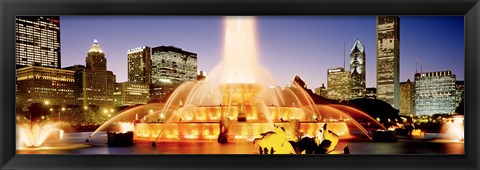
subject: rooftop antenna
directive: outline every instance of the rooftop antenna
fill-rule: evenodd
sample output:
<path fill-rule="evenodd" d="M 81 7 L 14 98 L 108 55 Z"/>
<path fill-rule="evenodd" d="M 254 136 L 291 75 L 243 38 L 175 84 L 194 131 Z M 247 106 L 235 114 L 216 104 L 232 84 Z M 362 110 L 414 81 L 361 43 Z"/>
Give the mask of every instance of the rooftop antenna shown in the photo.
<path fill-rule="evenodd" d="M 416 69 L 415 73 L 418 73 L 418 58 L 416 58 Z"/>
<path fill-rule="evenodd" d="M 424 63 L 420 62 L 420 67 L 421 71 L 419 72 L 423 73 L 423 64 Z"/>

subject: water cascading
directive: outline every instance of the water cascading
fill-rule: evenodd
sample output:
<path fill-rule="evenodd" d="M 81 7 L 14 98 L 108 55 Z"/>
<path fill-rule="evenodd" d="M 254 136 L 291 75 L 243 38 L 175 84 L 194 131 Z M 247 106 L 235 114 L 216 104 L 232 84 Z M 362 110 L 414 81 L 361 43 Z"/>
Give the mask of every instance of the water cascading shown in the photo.
<path fill-rule="evenodd" d="M 94 132 L 91 136 L 121 118 L 136 113 L 140 110 L 156 106 L 135 125 L 134 133 L 136 140 L 165 141 L 211 141 L 223 138 L 227 141 L 250 141 L 261 136 L 261 133 L 273 130 L 274 124 L 281 126 L 288 130 L 287 137 L 295 139 L 300 131 L 304 135 L 315 135 L 317 130 L 324 126 L 323 114 L 335 115 L 336 120 L 349 116 L 340 110 L 318 107 L 302 87 L 295 84 L 283 90 L 278 87 L 269 72 L 258 62 L 258 50 L 256 24 L 255 17 L 233 16 L 224 18 L 224 24 L 223 57 L 221 62 L 211 70 L 206 80 L 186 82 L 177 87 L 165 104 L 147 104 L 121 113 L 110 120 Z M 328 121 L 330 129 L 341 136 L 349 136 L 349 130 L 344 121 Z M 348 119 L 359 129 L 367 136 L 365 129 L 352 119 Z"/>

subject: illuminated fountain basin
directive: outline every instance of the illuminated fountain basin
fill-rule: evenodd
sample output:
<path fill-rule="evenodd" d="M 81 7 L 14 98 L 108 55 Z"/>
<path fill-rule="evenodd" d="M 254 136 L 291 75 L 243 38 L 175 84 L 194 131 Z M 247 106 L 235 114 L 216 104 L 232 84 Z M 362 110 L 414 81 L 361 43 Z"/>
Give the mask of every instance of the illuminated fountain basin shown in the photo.
<path fill-rule="evenodd" d="M 163 109 L 146 116 L 145 121 L 135 125 L 135 140 L 167 141 L 216 141 L 221 131 L 221 120 L 227 120 L 228 135 L 228 141 L 253 141 L 253 139 L 261 137 L 261 134 L 272 130 L 273 124 L 284 127 L 287 133 L 287 138 L 292 139 L 296 139 L 304 135 L 315 136 L 318 130 L 322 128 L 326 122 L 330 129 L 342 138 L 351 138 L 349 127 L 354 127 L 363 133 L 364 137 L 370 138 L 368 133 L 353 117 L 363 121 L 369 121 L 374 125 L 375 129 L 386 129 L 365 113 L 351 107 L 340 105 L 315 105 L 312 100 L 303 89 L 298 87 L 284 91 L 278 96 L 269 96 L 264 94 L 277 94 L 275 93 L 264 93 L 272 88 L 266 88 L 256 84 L 223 84 L 218 87 L 218 91 L 223 94 L 220 98 L 220 104 L 211 106 L 199 105 L 185 105 L 177 97 L 182 96 L 182 92 L 188 94 L 192 94 L 190 86 L 198 86 L 198 84 L 187 85 L 180 87 L 169 101 L 172 103 L 179 103 L 178 105 L 171 107 L 176 109 Z M 278 99 L 282 98 L 282 101 L 278 100 L 273 104 L 266 104 L 267 99 Z M 290 95 L 281 95 L 282 93 Z M 281 104 L 277 107 L 275 104 Z M 166 121 L 157 121 L 164 119 Z"/>
<path fill-rule="evenodd" d="M 217 141 L 217 138 L 220 132 L 219 122 L 178 122 L 174 123 L 141 123 L 136 125 L 135 134 L 135 140 L 143 140 L 156 141 L 158 136 L 158 141 Z M 271 123 L 251 122 L 246 123 L 242 122 L 231 122 L 229 128 L 228 141 L 233 141 L 237 142 L 244 141 L 252 141 L 256 138 L 261 138 L 260 134 L 271 130 Z M 300 123 L 300 130 L 306 135 L 314 136 L 317 130 L 321 128 L 324 123 L 310 123 Z M 334 131 L 341 134 L 343 137 L 348 136 L 348 128 L 345 123 L 331 122 L 327 125 Z M 287 138 L 294 138 L 295 135 L 292 130 L 293 124 L 289 122 L 278 122 L 274 124 L 284 127 L 287 132 Z"/>

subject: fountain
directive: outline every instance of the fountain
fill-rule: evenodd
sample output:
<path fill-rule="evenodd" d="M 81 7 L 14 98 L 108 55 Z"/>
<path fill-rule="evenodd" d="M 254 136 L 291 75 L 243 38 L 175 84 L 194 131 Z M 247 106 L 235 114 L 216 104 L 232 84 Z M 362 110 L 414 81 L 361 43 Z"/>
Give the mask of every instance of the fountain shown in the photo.
<path fill-rule="evenodd" d="M 224 22 L 225 31 L 223 59 L 211 72 L 206 80 L 182 83 L 172 94 L 166 103 L 153 103 L 140 106 L 123 112 L 108 121 L 93 133 L 90 137 L 110 124 L 124 117 L 145 113 L 135 125 L 134 140 L 153 141 L 153 147 L 156 141 L 217 141 L 221 143 L 252 141 L 256 138 L 260 138 L 262 133 L 274 130 L 274 125 L 283 127 L 287 139 L 297 139 L 305 135 L 315 136 L 318 130 L 328 123 L 329 129 L 341 138 L 351 138 L 350 129 L 359 130 L 361 134 L 370 139 L 371 138 L 366 129 L 359 124 L 353 117 L 369 121 L 378 129 L 386 129 L 366 114 L 358 110 L 346 106 L 330 105 L 317 105 L 303 88 L 292 80 L 292 86 L 282 89 L 275 84 L 268 71 L 258 62 L 255 23 L 255 17 L 225 17 Z"/>
<path fill-rule="evenodd" d="M 457 141 L 464 141 L 464 116 L 462 115 L 455 115 L 446 119 L 446 121 L 442 126 L 441 130 L 442 136 L 442 138 L 449 139 Z"/>
<path fill-rule="evenodd" d="M 19 140 L 18 139 L 20 147 L 33 148 L 37 148 L 41 147 L 44 142 L 48 139 L 53 132 L 58 131 L 59 131 L 59 137 L 62 138 L 63 131 L 58 129 L 57 123 L 35 123 L 27 124 L 29 123 L 25 124 L 22 124 L 17 126 L 18 130 Z"/>

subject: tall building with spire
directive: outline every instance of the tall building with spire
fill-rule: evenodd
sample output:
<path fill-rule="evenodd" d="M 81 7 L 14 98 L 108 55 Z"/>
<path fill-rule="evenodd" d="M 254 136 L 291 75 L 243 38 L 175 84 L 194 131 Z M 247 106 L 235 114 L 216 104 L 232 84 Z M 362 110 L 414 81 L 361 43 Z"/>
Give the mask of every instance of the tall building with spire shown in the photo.
<path fill-rule="evenodd" d="M 361 98 L 365 98 L 366 92 L 366 73 L 365 75 L 366 69 L 366 60 L 365 49 L 363 45 L 360 41 L 361 40 L 357 39 L 354 44 L 350 52 L 350 61 L 351 83 L 351 91 L 352 99 Z"/>
<path fill-rule="evenodd" d="M 376 72 L 377 80 L 376 78 L 377 92 L 377 99 L 382 100 L 392 105 L 394 108 L 399 109 L 400 105 L 400 86 L 399 82 L 400 72 L 400 30 L 399 32 L 400 24 L 400 20 L 399 16 L 376 16 L 376 55 L 377 61 Z"/>
<path fill-rule="evenodd" d="M 76 92 L 77 104 L 87 108 L 91 105 L 95 105 L 104 108 L 110 108 L 114 106 L 114 91 L 116 78 L 112 71 L 107 71 L 107 60 L 104 53 L 96 39 L 87 54 L 86 61 L 86 66 L 84 67 L 75 66 L 70 68 L 76 71 L 75 80 L 81 81 L 75 83 L 77 91 Z"/>

